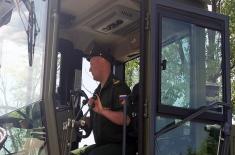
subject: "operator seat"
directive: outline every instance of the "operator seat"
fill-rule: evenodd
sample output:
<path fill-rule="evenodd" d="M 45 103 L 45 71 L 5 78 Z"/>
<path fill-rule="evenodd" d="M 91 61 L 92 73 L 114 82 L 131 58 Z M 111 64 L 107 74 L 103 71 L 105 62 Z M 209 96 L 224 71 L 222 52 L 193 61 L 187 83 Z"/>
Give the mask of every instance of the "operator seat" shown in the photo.
<path fill-rule="evenodd" d="M 138 136 L 138 113 L 139 97 L 139 83 L 137 83 L 133 88 L 131 94 L 130 93 L 129 109 L 129 113 L 131 121 L 130 126 L 132 131 L 128 133 L 130 134 L 129 135 L 134 137 L 137 138 Z"/>
<path fill-rule="evenodd" d="M 128 127 L 128 131 L 127 136 L 130 137 L 135 140 L 135 150 L 137 153 L 138 149 L 138 125 L 139 109 L 138 111 L 139 103 L 139 83 L 137 83 L 133 88 L 131 93 L 130 95 L 128 107 L 128 113 L 131 120 L 131 121 Z"/>

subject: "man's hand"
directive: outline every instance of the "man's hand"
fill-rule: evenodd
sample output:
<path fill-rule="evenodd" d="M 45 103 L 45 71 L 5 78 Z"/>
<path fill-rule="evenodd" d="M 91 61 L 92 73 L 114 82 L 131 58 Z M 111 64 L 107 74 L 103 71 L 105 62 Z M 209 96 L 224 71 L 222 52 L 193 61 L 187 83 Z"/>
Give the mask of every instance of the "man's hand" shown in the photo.
<path fill-rule="evenodd" d="M 110 108 L 103 107 L 99 97 L 100 96 L 96 95 L 97 99 L 96 100 L 92 99 L 89 99 L 93 101 L 94 102 L 90 102 L 88 103 L 93 103 L 94 106 L 93 111 L 100 114 L 101 115 L 102 115 L 108 119 L 112 122 L 118 125 L 123 125 L 124 116 L 122 111 L 114 111 L 110 110 Z M 127 120 L 126 122 L 128 126 L 130 122 L 130 119 L 127 115 Z"/>
<path fill-rule="evenodd" d="M 94 100 L 93 98 L 93 103 L 95 107 L 94 106 L 93 111 L 95 111 L 97 113 L 102 114 L 102 113 L 104 109 L 100 100 L 99 96 L 96 94 L 96 98 L 98 99 Z"/>

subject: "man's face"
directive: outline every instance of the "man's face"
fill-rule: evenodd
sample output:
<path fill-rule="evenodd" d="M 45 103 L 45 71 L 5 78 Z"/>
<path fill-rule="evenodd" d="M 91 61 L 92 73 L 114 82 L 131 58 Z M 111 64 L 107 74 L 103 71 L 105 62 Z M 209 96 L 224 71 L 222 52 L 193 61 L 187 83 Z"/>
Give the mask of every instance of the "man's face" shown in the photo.
<path fill-rule="evenodd" d="M 102 72 L 101 73 L 103 64 L 103 58 L 99 56 L 95 56 L 91 58 L 90 61 L 90 68 L 89 72 L 90 71 L 92 75 L 94 80 L 99 81 L 100 81 L 101 76 Z"/>

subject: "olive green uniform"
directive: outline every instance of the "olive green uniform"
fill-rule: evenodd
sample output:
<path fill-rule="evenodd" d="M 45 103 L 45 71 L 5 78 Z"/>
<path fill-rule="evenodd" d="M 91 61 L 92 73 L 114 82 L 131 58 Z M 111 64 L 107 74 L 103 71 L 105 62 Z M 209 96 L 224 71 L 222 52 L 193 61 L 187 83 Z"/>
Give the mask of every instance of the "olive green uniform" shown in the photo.
<path fill-rule="evenodd" d="M 115 124 L 103 116 L 99 114 L 92 111 L 91 113 L 92 125 L 92 126 L 94 137 L 96 144 L 94 145 L 89 146 L 81 152 L 78 154 L 83 155 L 121 155 L 122 153 L 122 141 L 123 131 L 123 127 L 124 126 Z M 102 89 L 100 84 L 96 89 L 95 92 L 100 98 L 103 108 L 109 109 L 113 111 L 122 111 L 124 107 L 120 104 L 119 99 L 119 95 L 126 95 L 130 94 L 130 90 L 128 86 L 124 83 L 119 80 L 118 80 L 112 75 L 110 75 L 108 79 L 103 88 Z M 126 141 L 127 147 L 126 145 L 127 150 L 126 154 L 130 155 L 135 154 L 134 147 L 134 140 L 128 137 L 127 136 Z"/>

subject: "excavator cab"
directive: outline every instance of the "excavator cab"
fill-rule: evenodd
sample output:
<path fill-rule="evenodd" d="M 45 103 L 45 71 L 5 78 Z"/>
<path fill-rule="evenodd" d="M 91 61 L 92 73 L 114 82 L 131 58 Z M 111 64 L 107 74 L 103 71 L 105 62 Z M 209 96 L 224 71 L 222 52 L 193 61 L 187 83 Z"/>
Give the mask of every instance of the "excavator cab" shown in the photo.
<path fill-rule="evenodd" d="M 138 155 L 224 155 L 233 154 L 234 146 L 228 142 L 233 140 L 234 136 L 230 136 L 232 123 L 231 97 L 229 61 L 230 56 L 228 26 L 228 17 L 211 11 L 212 4 L 205 0 L 82 0 L 78 1 L 70 0 L 1 0 L 0 5 L 0 125 L 0 138 L 1 154 L 45 154 L 68 155 L 71 150 L 94 143 L 91 132 L 82 127 L 84 115 L 89 116 L 86 104 L 88 98 L 92 96 L 94 90 L 98 84 L 89 73 L 89 63 L 86 59 L 89 54 L 89 44 L 95 41 L 112 47 L 111 53 L 115 60 L 112 67 L 113 74 L 121 80 L 126 82 L 131 89 L 137 82 L 139 87 L 133 87 L 138 100 L 128 102 L 133 112 L 137 151 Z"/>

